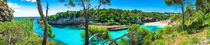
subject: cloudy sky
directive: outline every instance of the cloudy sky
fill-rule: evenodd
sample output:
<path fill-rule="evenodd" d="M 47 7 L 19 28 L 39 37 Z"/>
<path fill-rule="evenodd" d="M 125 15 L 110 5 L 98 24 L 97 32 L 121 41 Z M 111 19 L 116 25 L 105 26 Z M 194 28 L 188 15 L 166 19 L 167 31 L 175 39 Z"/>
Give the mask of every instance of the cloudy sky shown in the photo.
<path fill-rule="evenodd" d="M 176 9 L 176 7 L 171 6 L 167 6 L 164 1 L 165 0 L 111 0 L 111 5 L 109 6 L 103 6 L 100 8 L 113 8 L 118 9 L 131 10 L 135 9 L 144 11 L 145 12 L 172 12 L 179 13 L 180 11 L 180 9 Z M 8 0 L 8 2 L 7 2 L 9 6 L 10 7 L 14 9 L 15 11 L 15 13 L 13 13 L 15 17 L 24 17 L 35 16 L 39 16 L 36 4 L 36 0 Z M 49 15 L 51 15 L 55 14 L 59 12 L 63 12 L 68 10 L 73 11 L 77 11 L 82 9 L 82 7 L 68 7 L 64 6 L 64 3 L 62 3 L 57 0 L 48 0 L 49 4 Z M 46 0 L 41 0 L 42 5 L 43 7 L 43 11 L 45 11 L 46 5 Z M 96 4 L 98 3 L 94 0 L 92 1 Z"/>

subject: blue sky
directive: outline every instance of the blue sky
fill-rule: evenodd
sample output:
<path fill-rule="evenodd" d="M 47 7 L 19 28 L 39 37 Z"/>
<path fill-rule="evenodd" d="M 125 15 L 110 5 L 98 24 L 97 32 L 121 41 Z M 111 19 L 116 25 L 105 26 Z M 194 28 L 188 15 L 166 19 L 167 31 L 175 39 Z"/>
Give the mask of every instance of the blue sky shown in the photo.
<path fill-rule="evenodd" d="M 134 9 L 141 10 L 145 12 L 173 12 L 178 13 L 182 11 L 180 9 L 176 9 L 176 7 L 171 6 L 167 6 L 164 1 L 165 0 L 111 0 L 111 5 L 109 6 L 105 5 L 107 6 L 103 6 L 100 8 L 113 8 L 117 9 L 132 10 Z M 36 4 L 36 0 L 8 0 L 8 3 L 9 7 L 13 8 L 15 11 L 15 13 L 13 13 L 15 17 L 20 17 L 25 16 L 23 17 L 34 16 L 39 16 Z M 49 4 L 49 15 L 51 15 L 55 14 L 59 12 L 63 12 L 68 10 L 73 11 L 77 11 L 82 9 L 82 7 L 68 7 L 64 6 L 64 3 L 61 3 L 57 0 L 48 0 Z M 43 11 L 45 11 L 46 5 L 46 0 L 41 0 L 43 8 Z M 93 2 L 92 0 L 93 4 L 97 4 L 97 1 L 93 0 Z"/>

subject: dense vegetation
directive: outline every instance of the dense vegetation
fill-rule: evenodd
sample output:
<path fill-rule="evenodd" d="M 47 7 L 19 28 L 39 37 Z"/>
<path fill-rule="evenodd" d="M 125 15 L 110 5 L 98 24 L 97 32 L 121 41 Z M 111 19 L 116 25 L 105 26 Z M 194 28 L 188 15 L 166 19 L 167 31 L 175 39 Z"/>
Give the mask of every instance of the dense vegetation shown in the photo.
<path fill-rule="evenodd" d="M 169 19 L 169 18 L 172 13 L 167 13 L 153 12 L 143 12 L 140 10 L 135 10 L 137 9 L 133 10 L 127 10 L 117 9 L 113 9 L 109 8 L 111 9 L 100 9 L 99 15 L 96 16 L 96 19 L 93 20 L 101 22 L 103 23 L 114 24 L 120 25 L 125 24 L 138 24 L 144 22 L 148 22 L 157 21 Z"/>
<path fill-rule="evenodd" d="M 66 12 L 62 12 L 56 13 L 56 14 L 52 16 L 48 16 L 48 18 L 46 19 L 51 20 L 56 20 L 60 18 L 63 18 L 70 17 L 70 19 L 73 19 L 74 17 L 78 18 L 81 17 L 81 11 L 68 11 Z"/>
<path fill-rule="evenodd" d="M 98 44 L 98 43 L 103 41 L 104 40 L 108 40 L 112 39 L 112 38 L 108 32 L 109 31 L 108 28 L 104 27 L 101 27 L 93 25 L 89 25 L 88 29 L 90 30 L 88 31 L 90 36 L 91 36 L 89 40 L 91 45 L 95 45 Z M 85 36 L 85 31 L 86 30 L 82 31 L 81 36 L 84 40 Z"/>
<path fill-rule="evenodd" d="M 111 9 L 98 9 L 101 11 L 97 13 L 99 14 L 97 15 L 92 15 L 92 12 L 93 14 L 96 10 L 95 9 L 91 9 L 88 14 L 89 14 L 91 18 L 89 19 L 92 21 L 96 21 L 102 23 L 106 23 L 112 25 L 117 25 L 132 24 L 137 24 L 145 22 L 150 22 L 164 20 L 169 19 L 172 14 L 176 14 L 174 13 L 168 13 L 152 12 L 143 12 L 140 10 L 135 10 L 137 9 L 133 10 L 129 10 L 115 9 L 109 8 Z M 56 20 L 60 18 L 65 18 L 70 17 L 70 19 L 73 19 L 74 17 L 78 18 L 83 16 L 81 14 L 83 13 L 80 11 L 68 11 L 66 12 L 61 12 L 54 15 L 48 17 L 48 20 Z"/>
<path fill-rule="evenodd" d="M 123 40 L 118 43 L 121 45 L 139 45 L 143 44 L 147 45 L 151 45 L 151 43 L 153 40 L 154 38 L 155 40 L 155 36 L 153 32 L 151 31 L 153 30 L 148 30 L 145 28 L 139 28 L 140 25 L 138 24 L 132 24 L 130 27 L 129 25 L 128 32 L 135 32 L 127 35 L 128 38 L 124 38 L 120 39 Z"/>
<path fill-rule="evenodd" d="M 51 25 L 48 24 L 48 37 L 53 38 L 55 37 L 55 34 L 52 34 L 52 29 Z M 38 22 L 39 24 L 39 28 L 42 28 L 43 32 L 44 30 L 44 26 L 43 21 Z"/>
<path fill-rule="evenodd" d="M 15 45 L 41 45 L 42 40 L 42 36 L 38 34 L 35 34 L 34 31 L 33 27 L 34 23 L 33 25 L 33 19 L 35 18 L 25 18 L 27 19 L 21 18 L 23 19 L 18 19 L 17 21 L 9 22 L 0 22 L 0 44 L 3 45 L 10 45 L 8 44 Z M 56 43 L 52 40 L 48 39 L 48 45 L 55 45 Z"/>
<path fill-rule="evenodd" d="M 155 32 L 153 32 L 150 30 L 145 29 L 143 28 L 139 28 L 140 25 L 136 24 L 129 25 L 128 32 L 135 32 L 126 35 L 124 35 L 128 37 L 122 37 L 124 38 L 119 37 L 120 40 L 121 38 L 121 41 L 117 41 L 117 43 L 112 43 L 112 44 L 129 45 L 168 45 L 172 44 L 179 45 L 193 45 L 201 43 L 205 40 L 206 40 L 210 39 L 209 34 L 210 30 L 210 14 L 209 10 L 210 8 L 208 7 L 210 3 L 210 1 L 204 2 L 206 3 L 200 3 L 198 0 L 197 3 L 191 3 L 185 7 L 186 9 L 186 11 L 184 11 L 184 25 L 182 24 L 183 22 L 183 18 L 179 18 L 183 16 L 182 14 L 176 14 L 171 16 L 170 18 L 171 22 L 174 25 L 169 26 L 165 26 L 163 29 L 159 29 Z M 103 18 L 104 21 L 107 18 Z M 108 16 L 103 16 L 106 17 Z M 120 17 L 115 17 L 118 18 Z M 183 29 L 184 26 L 184 31 Z M 210 42 L 209 40 L 208 43 Z M 110 12 L 112 12 L 111 10 Z M 113 40 L 112 38 L 111 40 Z"/>

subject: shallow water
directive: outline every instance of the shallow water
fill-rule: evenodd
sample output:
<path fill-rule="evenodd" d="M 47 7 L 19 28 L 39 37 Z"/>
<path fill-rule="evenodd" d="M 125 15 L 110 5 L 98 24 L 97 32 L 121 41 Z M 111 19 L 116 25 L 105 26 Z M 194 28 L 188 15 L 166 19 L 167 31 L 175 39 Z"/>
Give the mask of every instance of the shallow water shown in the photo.
<path fill-rule="evenodd" d="M 80 35 L 81 31 L 82 31 L 84 30 L 78 27 L 72 26 L 68 26 L 56 25 L 52 25 L 53 34 L 57 35 L 52 39 L 54 40 L 58 43 L 62 43 L 66 45 L 79 45 L 84 44 L 84 40 L 82 39 Z M 127 29 L 123 30 L 117 31 L 109 31 L 109 32 L 113 39 L 118 37 L 122 35 L 127 32 Z M 144 28 L 143 27 L 150 30 L 155 31 L 159 28 L 163 28 L 165 26 L 157 25 L 143 25 L 141 26 L 140 27 L 140 28 Z M 38 25 L 37 20 L 39 17 L 36 17 L 35 21 L 34 19 L 34 32 L 38 34 L 42 34 L 41 35 L 43 34 L 43 30 L 39 29 L 38 27 L 39 23 Z M 15 20 L 19 18 L 21 17 L 16 17 Z M 26 18 L 30 18 L 28 17 L 23 17 Z"/>

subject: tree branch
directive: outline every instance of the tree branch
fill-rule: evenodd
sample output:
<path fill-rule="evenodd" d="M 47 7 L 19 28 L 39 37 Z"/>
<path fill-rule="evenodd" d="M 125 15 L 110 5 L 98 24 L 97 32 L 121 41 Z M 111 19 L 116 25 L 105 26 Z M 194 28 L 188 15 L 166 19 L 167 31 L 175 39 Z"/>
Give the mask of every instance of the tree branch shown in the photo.
<path fill-rule="evenodd" d="M 106 42 L 110 40 L 108 39 L 107 39 L 100 44 L 101 45 L 102 45 Z"/>
<path fill-rule="evenodd" d="M 95 36 L 99 34 L 100 33 L 95 33 L 94 35 L 89 38 L 89 41 L 91 41 L 91 39 Z"/>
<path fill-rule="evenodd" d="M 116 38 L 113 40 L 108 44 L 106 45 L 110 45 L 118 39 L 119 39 L 128 34 L 133 33 L 135 32 L 128 32 L 124 34 L 117 38 Z"/>
<path fill-rule="evenodd" d="M 46 19 L 48 15 L 48 8 L 49 10 L 48 5 L 48 1 L 46 0 L 47 4 L 46 11 Z"/>
<path fill-rule="evenodd" d="M 48 25 L 47 27 L 48 24 L 46 18 L 46 16 L 45 18 L 42 10 L 41 1 L 39 0 L 35 0 L 37 1 L 37 5 L 39 14 L 40 15 L 42 20 L 43 20 L 45 28 L 44 33 L 44 37 L 42 43 L 42 45 L 46 45 L 47 39 L 47 37 L 48 33 L 47 35 Z"/>

